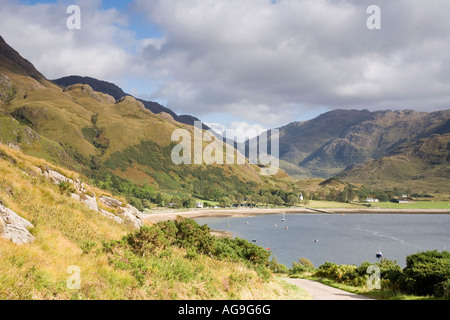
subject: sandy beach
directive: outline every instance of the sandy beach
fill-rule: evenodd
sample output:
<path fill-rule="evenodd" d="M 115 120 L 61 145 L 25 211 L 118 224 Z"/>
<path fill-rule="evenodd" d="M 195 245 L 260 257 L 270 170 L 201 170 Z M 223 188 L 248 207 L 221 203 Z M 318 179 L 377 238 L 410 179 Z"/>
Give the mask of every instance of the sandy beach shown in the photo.
<path fill-rule="evenodd" d="M 355 214 L 359 213 L 374 214 L 386 214 L 390 213 L 405 214 L 450 214 L 450 209 L 388 209 L 360 208 L 350 209 L 346 208 L 332 209 L 319 209 L 311 208 L 297 207 L 295 208 L 276 208 L 272 209 L 258 208 L 234 209 L 196 209 L 184 211 L 178 211 L 174 210 L 151 213 L 144 214 L 144 222 L 147 224 L 157 223 L 163 221 L 174 220 L 179 216 L 192 219 L 208 217 L 240 217 L 253 216 L 265 214 L 300 213 L 306 213 L 315 214 L 319 213 L 340 214 Z"/>

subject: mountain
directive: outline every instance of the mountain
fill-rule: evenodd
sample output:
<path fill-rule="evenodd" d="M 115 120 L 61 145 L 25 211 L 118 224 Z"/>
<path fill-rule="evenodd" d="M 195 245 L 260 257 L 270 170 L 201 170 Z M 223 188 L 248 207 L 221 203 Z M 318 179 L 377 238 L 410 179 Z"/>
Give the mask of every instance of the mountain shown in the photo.
<path fill-rule="evenodd" d="M 98 80 L 94 78 L 89 77 L 73 76 L 68 76 L 53 80 L 52 81 L 56 84 L 63 87 L 68 87 L 75 84 L 85 84 L 90 86 L 94 91 L 103 93 L 112 96 L 115 100 L 119 100 L 126 96 L 133 96 L 126 93 L 120 88 L 116 85 L 112 83 L 106 81 Z M 175 121 L 186 124 L 190 125 L 194 125 L 194 121 L 200 121 L 199 119 L 193 116 L 189 115 L 178 115 L 170 109 L 163 106 L 156 102 L 148 101 L 133 97 L 138 101 L 142 102 L 145 107 L 152 112 L 156 114 L 164 112 L 172 116 Z M 206 125 L 202 125 L 205 130 L 210 129 Z"/>
<path fill-rule="evenodd" d="M 143 103 L 133 97 L 126 95 L 118 99 L 109 94 L 96 91 L 88 84 L 74 84 L 62 88 L 45 78 L 29 63 L 3 41 L 0 58 L 0 142 L 20 149 L 25 153 L 43 158 L 51 162 L 82 174 L 98 186 L 119 193 L 127 195 L 138 205 L 143 201 L 147 206 L 149 201 L 160 204 L 166 204 L 174 198 L 181 203 L 193 198 L 212 200 L 227 196 L 255 194 L 269 182 L 271 186 L 277 178 L 286 187 L 290 178 L 282 172 L 278 176 L 264 177 L 260 175 L 261 168 L 251 164 L 209 165 L 177 165 L 172 162 L 171 153 L 176 143 L 171 140 L 174 130 L 183 129 L 190 133 L 194 132 L 192 126 L 177 121 L 165 112 L 155 114 L 145 107 Z M 122 95 L 122 91 L 106 83 L 94 80 L 93 84 L 111 88 L 110 93 Z"/>
<path fill-rule="evenodd" d="M 377 159 L 386 155 L 396 147 L 403 144 L 413 142 L 436 133 L 448 133 L 450 114 L 450 110 L 434 112 L 418 112 L 410 110 L 396 111 L 391 110 L 371 112 L 367 110 L 334 110 L 321 115 L 309 121 L 292 123 L 280 128 L 280 158 L 285 163 L 282 167 L 294 176 L 301 177 L 315 177 L 328 178 L 342 171 L 350 165 L 361 164 L 372 159 Z"/>
<path fill-rule="evenodd" d="M 143 226 L 143 215 L 135 205 L 161 205 L 169 201 L 187 202 L 209 190 L 216 196 L 238 193 L 242 196 L 254 194 L 266 183 L 259 173 L 259 167 L 250 165 L 205 166 L 174 165 L 171 159 L 172 144 L 171 133 L 180 128 L 192 133 L 193 127 L 176 121 L 166 113 L 154 114 L 133 97 L 125 96 L 117 100 L 111 95 L 97 92 L 85 84 L 75 84 L 62 88 L 49 81 L 27 61 L 1 40 L 0 47 L 0 274 L 0 299 L 25 300 L 44 300 L 99 299 L 103 300 L 224 299 L 284 299 L 296 297 L 296 293 L 288 290 L 274 278 L 267 267 L 270 254 L 266 249 L 241 239 L 221 239 L 213 237 L 210 229 L 191 220 L 179 218 L 175 221 Z"/>
<path fill-rule="evenodd" d="M 45 79 L 45 78 L 29 61 L 25 59 L 15 50 L 9 46 L 0 35 L 0 55 L 2 58 L 0 62 L 0 65 L 7 68 L 12 68 L 14 72 L 32 77 L 34 79 L 39 81 Z"/>
<path fill-rule="evenodd" d="M 394 148 L 384 156 L 364 163 L 350 166 L 341 173 L 337 174 L 340 179 L 354 183 L 363 183 L 367 186 L 383 189 L 387 186 L 401 190 L 411 190 L 417 193 L 446 193 L 450 192 L 450 188 L 448 182 L 450 175 L 450 133 L 434 134 L 410 143 L 405 143 Z"/>

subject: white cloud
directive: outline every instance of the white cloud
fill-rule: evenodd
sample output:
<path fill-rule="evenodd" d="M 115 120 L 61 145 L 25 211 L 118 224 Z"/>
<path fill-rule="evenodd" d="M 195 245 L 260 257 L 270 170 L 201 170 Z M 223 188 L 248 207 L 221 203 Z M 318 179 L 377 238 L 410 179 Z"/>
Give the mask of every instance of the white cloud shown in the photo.
<path fill-rule="evenodd" d="M 127 50 L 132 44 L 127 39 L 133 38 L 133 33 L 126 29 L 127 18 L 115 9 L 104 10 L 100 9 L 101 1 L 74 1 L 81 7 L 81 30 L 69 30 L 65 22 L 70 16 L 66 11 L 69 3 L 61 2 L 54 4 L 23 5 L 13 1 L 2 1 L 2 8 L 0 12 L 0 30 L 6 41 L 22 55 L 33 63 L 47 78 L 52 79 L 73 74 L 94 76 L 103 79 L 118 76 L 123 76 L 132 64 L 134 58 Z"/>
<path fill-rule="evenodd" d="M 148 92 L 143 85 L 131 88 L 147 99 L 166 101 L 168 107 L 181 114 L 192 114 L 202 119 L 218 113 L 227 113 L 237 121 L 256 123 L 265 127 L 277 127 L 319 110 L 338 108 L 365 108 L 369 109 L 408 108 L 427 111 L 448 108 L 450 104 L 450 60 L 447 55 L 450 50 L 450 2 L 437 0 L 403 0 L 389 1 L 355 0 L 174 0 L 135 0 L 132 6 L 135 13 L 142 13 L 151 25 L 157 25 L 163 35 L 157 39 L 137 39 L 130 25 L 129 12 L 102 9 L 100 0 L 61 1 L 57 4 L 25 5 L 15 0 L 3 0 L 0 12 L 0 28 L 2 37 L 49 78 L 76 74 L 96 77 L 103 80 L 126 83 L 123 79 L 139 78 L 141 83 L 148 83 Z M 82 8 L 82 29 L 73 31 L 66 29 L 66 7 L 74 2 Z M 382 29 L 373 31 L 366 28 L 367 6 L 377 4 L 381 7 Z"/>
<path fill-rule="evenodd" d="M 450 12 L 450 3 L 436 0 L 427 1 L 426 5 L 420 0 L 403 0 L 379 3 L 382 11 L 382 30 L 373 31 L 366 28 L 367 8 L 373 1 L 350 1 L 282 0 L 277 2 L 262 0 L 182 0 L 157 0 L 149 2 L 137 0 L 136 6 L 147 13 L 149 19 L 161 26 L 164 31 L 164 38 L 159 50 L 150 49 L 153 60 L 172 80 L 164 85 L 154 95 L 168 100 L 169 104 L 200 115 L 219 110 L 225 111 L 247 120 L 255 119 L 261 123 L 280 123 L 288 118 L 294 120 L 298 114 L 312 108 L 366 108 L 370 109 L 404 107 L 420 109 L 447 108 L 450 103 L 450 93 L 447 89 L 449 75 L 442 72 L 446 52 L 450 51 L 450 23 L 446 13 Z"/>
<path fill-rule="evenodd" d="M 259 124 L 252 124 L 247 122 L 241 121 L 233 122 L 226 125 L 218 123 L 204 123 L 209 127 L 217 133 L 221 135 L 226 138 L 232 139 L 236 141 L 241 142 L 258 136 L 271 128 L 265 128 Z"/>

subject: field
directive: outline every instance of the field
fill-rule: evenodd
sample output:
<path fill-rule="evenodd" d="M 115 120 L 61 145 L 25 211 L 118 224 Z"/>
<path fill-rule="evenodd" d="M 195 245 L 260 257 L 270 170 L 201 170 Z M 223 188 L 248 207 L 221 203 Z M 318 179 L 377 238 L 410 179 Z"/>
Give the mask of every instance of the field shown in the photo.
<path fill-rule="evenodd" d="M 418 202 L 406 203 L 402 204 L 390 202 L 383 202 L 377 203 L 372 205 L 372 208 L 391 209 L 449 209 L 450 211 L 450 201 L 416 201 Z"/>
<path fill-rule="evenodd" d="M 323 201 L 311 200 L 307 206 L 306 205 L 307 208 L 320 209 L 339 209 L 343 208 L 348 209 L 357 209 L 366 208 L 360 204 L 344 203 L 332 201 Z"/>

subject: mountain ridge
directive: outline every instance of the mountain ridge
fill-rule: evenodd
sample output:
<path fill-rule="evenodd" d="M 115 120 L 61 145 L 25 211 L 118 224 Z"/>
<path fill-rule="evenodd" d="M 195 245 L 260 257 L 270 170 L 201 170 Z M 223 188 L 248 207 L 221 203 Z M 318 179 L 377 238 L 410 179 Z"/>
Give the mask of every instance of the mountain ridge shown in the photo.
<path fill-rule="evenodd" d="M 387 110 L 371 112 L 367 110 L 334 110 L 321 115 L 314 119 L 298 123 L 294 122 L 280 128 L 280 159 L 290 163 L 301 169 L 310 172 L 308 178 L 313 177 L 328 178 L 342 171 L 347 167 L 353 164 L 361 164 L 371 159 L 376 159 L 388 154 L 390 150 L 402 144 L 415 141 L 437 133 L 443 134 L 449 132 L 450 110 L 430 112 L 419 112 L 406 109 L 404 110 Z"/>
<path fill-rule="evenodd" d="M 72 75 L 52 80 L 51 81 L 59 86 L 66 87 L 76 84 L 85 84 L 90 86 L 94 91 L 108 94 L 115 98 L 116 102 L 126 96 L 130 96 L 143 103 L 144 106 L 151 111 L 156 114 L 164 112 L 172 116 L 175 121 L 193 126 L 195 121 L 201 121 L 197 118 L 190 115 L 179 115 L 170 109 L 156 102 L 146 100 L 135 97 L 130 94 L 124 92 L 120 87 L 113 83 L 85 76 Z M 206 125 L 202 125 L 205 130 L 210 129 Z"/>
<path fill-rule="evenodd" d="M 18 66 L 21 71 L 25 74 L 30 76 L 36 80 L 42 80 L 46 78 L 36 69 L 32 63 L 22 57 L 18 52 L 8 45 L 0 34 L 0 55 L 9 60 L 15 65 Z"/>

